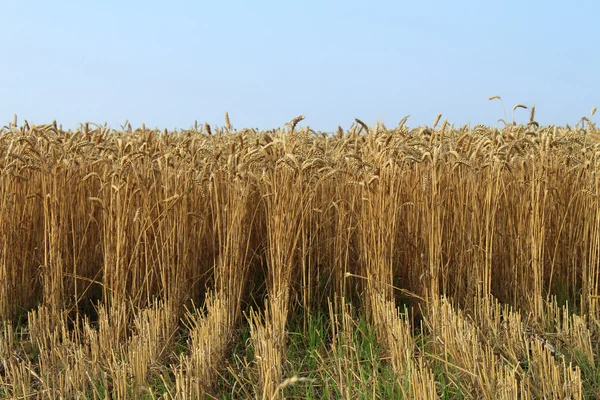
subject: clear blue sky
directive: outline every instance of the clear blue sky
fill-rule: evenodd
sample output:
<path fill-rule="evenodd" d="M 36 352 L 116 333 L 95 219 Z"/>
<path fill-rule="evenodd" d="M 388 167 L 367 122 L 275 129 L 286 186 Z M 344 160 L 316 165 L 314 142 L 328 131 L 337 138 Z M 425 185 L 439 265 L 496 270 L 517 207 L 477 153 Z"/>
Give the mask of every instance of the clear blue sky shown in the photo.
<path fill-rule="evenodd" d="M 331 1 L 50 1 L 1 0 L 0 5 L 0 126 L 12 121 L 13 113 L 38 125 L 56 120 L 69 128 L 86 121 L 105 123 L 117 129 L 127 118 L 134 126 L 145 122 L 148 127 L 187 128 L 195 121 L 223 125 L 223 113 L 228 110 L 234 127 L 277 128 L 301 113 L 307 117 L 303 124 L 325 131 L 335 130 L 339 124 L 347 129 L 356 116 L 370 125 L 379 120 L 392 127 L 405 115 L 410 113 L 409 126 L 431 123 L 438 112 L 455 124 L 478 123 L 495 124 L 503 115 L 501 104 L 486 98 L 499 93 L 505 102 L 509 120 L 515 103 L 535 104 L 537 118 L 541 124 L 573 124 L 600 104 L 600 2 L 592 1 Z M 517 122 L 526 121 L 529 112 L 517 109 Z"/>

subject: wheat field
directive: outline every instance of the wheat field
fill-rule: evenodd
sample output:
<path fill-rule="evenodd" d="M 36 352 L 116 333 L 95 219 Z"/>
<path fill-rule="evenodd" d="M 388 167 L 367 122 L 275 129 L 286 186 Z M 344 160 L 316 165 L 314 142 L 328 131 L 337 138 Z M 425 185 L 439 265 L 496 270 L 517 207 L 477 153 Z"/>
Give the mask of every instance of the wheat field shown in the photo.
<path fill-rule="evenodd" d="M 85 122 L 76 130 L 64 130 L 55 123 L 35 126 L 15 121 L 0 130 L 0 397 L 19 399 L 149 399 L 246 398 L 569 399 L 600 398 L 599 338 L 600 330 L 600 132 L 587 117 L 574 126 L 539 126 L 532 109 L 529 124 L 500 123 L 498 127 L 478 125 L 456 127 L 437 116 L 430 127 L 408 128 L 406 117 L 394 128 L 357 121 L 350 129 L 327 135 L 299 126 L 302 116 L 276 130 L 233 129 L 228 114 L 223 127 L 201 125 L 175 132 L 125 126 L 119 131 Z"/>

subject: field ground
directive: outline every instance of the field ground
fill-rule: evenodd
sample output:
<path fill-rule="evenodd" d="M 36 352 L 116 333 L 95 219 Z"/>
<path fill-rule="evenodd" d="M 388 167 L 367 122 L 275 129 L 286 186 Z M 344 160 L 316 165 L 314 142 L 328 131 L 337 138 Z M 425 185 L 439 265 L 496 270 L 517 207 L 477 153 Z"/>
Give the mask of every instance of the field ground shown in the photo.
<path fill-rule="evenodd" d="M 264 398 L 567 399 L 600 398 L 600 303 L 600 131 L 585 117 L 575 127 L 539 126 L 532 115 L 529 125 L 455 127 L 438 117 L 431 127 L 407 128 L 405 118 L 397 127 L 369 126 L 359 121 L 349 130 L 327 135 L 298 126 L 299 117 L 277 131 L 233 130 L 227 117 L 225 127 L 197 126 L 189 130 L 174 132 L 125 127 L 120 131 L 85 123 L 75 131 L 65 131 L 55 123 L 37 126 L 11 124 L 0 131 L 0 398 L 142 398 Z"/>

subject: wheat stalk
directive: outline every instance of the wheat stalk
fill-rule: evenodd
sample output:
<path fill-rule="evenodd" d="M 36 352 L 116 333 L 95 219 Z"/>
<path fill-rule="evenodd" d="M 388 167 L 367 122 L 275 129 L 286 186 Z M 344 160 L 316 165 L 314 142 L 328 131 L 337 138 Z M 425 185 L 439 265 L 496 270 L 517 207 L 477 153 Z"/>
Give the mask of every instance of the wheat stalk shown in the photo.
<path fill-rule="evenodd" d="M 225 128 L 229 131 L 233 130 L 232 129 L 232 127 L 230 121 L 228 112 L 225 112 Z"/>
<path fill-rule="evenodd" d="M 291 132 L 293 133 L 295 128 L 298 123 L 305 119 L 306 118 L 302 115 L 301 115 L 291 120 L 289 124 L 291 128 Z"/>

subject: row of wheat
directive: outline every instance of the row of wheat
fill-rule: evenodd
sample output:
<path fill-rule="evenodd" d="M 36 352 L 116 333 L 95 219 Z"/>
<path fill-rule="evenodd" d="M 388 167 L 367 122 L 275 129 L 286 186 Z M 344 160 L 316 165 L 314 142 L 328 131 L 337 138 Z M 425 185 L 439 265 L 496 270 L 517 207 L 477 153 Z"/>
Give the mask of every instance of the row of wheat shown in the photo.
<path fill-rule="evenodd" d="M 436 118 L 433 127 L 407 128 L 405 119 L 394 130 L 379 124 L 372 128 L 359 121 L 348 131 L 330 135 L 298 127 L 299 118 L 274 131 L 232 130 L 228 118 L 225 128 L 198 127 L 178 132 L 126 128 L 119 132 L 86 123 L 75 131 L 64 131 L 55 124 L 36 126 L 11 124 L 0 131 L 0 321 L 0 396 L 123 398 L 156 395 L 154 382 L 161 382 L 166 397 L 189 399 L 217 392 L 239 325 L 248 324 L 254 357 L 248 365 L 257 383 L 246 395 L 272 399 L 302 378 L 286 379 L 287 329 L 294 309 L 307 316 L 323 310 L 331 319 L 331 356 L 338 361 L 325 364 L 342 397 L 354 397 L 351 372 L 358 365 L 351 350 L 352 307 L 365 313 L 397 376 L 397 385 L 405 398 L 432 398 L 440 395 L 440 376 L 462 387 L 468 397 L 581 398 L 596 387 L 582 376 L 582 367 L 596 374 L 598 347 L 592 343 L 600 331 L 600 265 L 599 132 L 588 119 L 586 128 L 526 125 L 455 127 Z"/>

